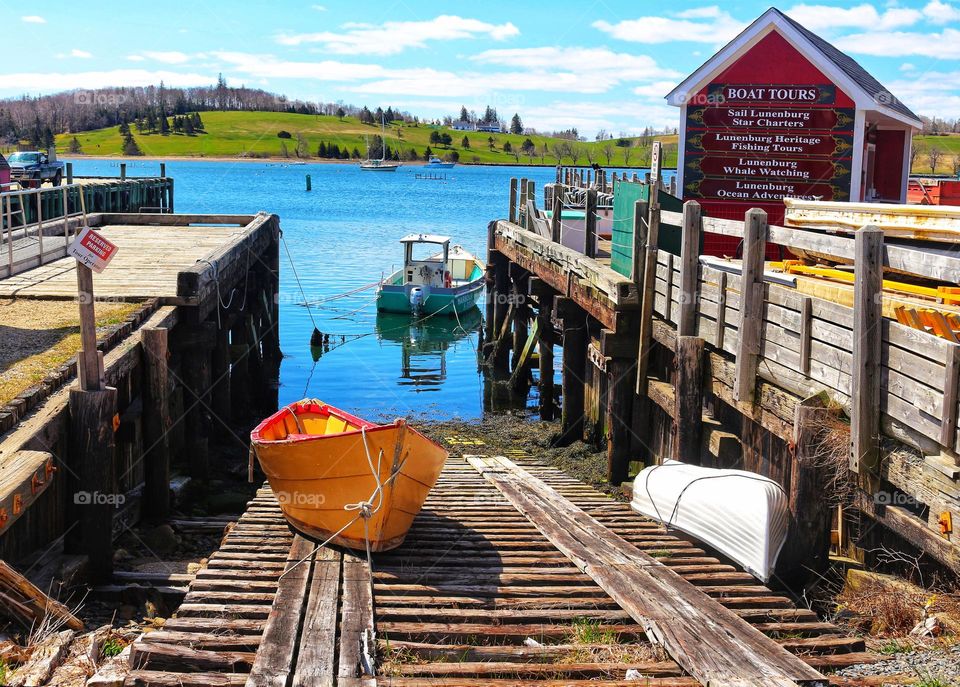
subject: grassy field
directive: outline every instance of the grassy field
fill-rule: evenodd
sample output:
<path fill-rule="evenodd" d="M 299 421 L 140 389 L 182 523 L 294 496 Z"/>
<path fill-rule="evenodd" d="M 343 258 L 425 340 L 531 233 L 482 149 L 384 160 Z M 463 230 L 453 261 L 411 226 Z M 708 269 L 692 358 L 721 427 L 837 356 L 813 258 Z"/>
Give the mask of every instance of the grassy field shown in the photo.
<path fill-rule="evenodd" d="M 218 157 L 261 156 L 282 157 L 284 143 L 290 157 L 294 157 L 298 133 L 307 140 L 311 158 L 315 158 L 320 142 L 365 153 L 365 139 L 380 134 L 380 127 L 362 124 L 355 118 L 266 112 L 205 112 L 201 114 L 206 132 L 193 135 L 173 134 L 140 134 L 131 126 L 134 137 L 144 155 L 160 157 Z M 457 131 L 450 128 L 394 123 L 387 128 L 386 137 L 391 149 L 400 149 L 403 157 L 412 148 L 421 159 L 428 145 L 440 158 L 454 150 L 459 154 L 461 164 L 557 164 L 556 146 L 564 141 L 538 136 L 529 137 L 539 150 L 545 142 L 549 150 L 544 157 L 521 155 L 519 161 L 514 154 L 503 151 L 507 141 L 517 151 L 528 136 Z M 641 146 L 639 139 L 630 139 L 632 145 L 628 148 L 616 146 L 613 141 L 572 143 L 580 152 L 575 164 L 597 162 L 601 165 L 643 167 L 649 163 L 649 146 Z M 76 134 L 84 154 L 94 156 L 121 156 L 123 145 L 118 126 Z M 662 136 L 665 147 L 665 166 L 676 166 L 677 136 Z M 454 141 L 450 147 L 428 143 L 433 130 L 449 134 Z M 57 137 L 58 150 L 65 155 L 74 134 L 63 134 Z M 281 139 L 276 135 L 281 131 L 289 131 L 293 139 Z M 565 155 L 562 164 L 573 164 L 573 157 Z M 464 135 L 469 139 L 469 147 L 462 147 Z M 612 155 L 608 160 L 603 148 L 609 148 Z"/>
<path fill-rule="evenodd" d="M 960 169 L 960 134 L 950 134 L 945 136 L 918 136 L 914 138 L 914 146 L 920 150 L 914 161 L 912 172 L 916 174 L 928 174 L 932 172 L 928 151 L 935 147 L 942 152 L 934 173 L 955 175 Z"/>

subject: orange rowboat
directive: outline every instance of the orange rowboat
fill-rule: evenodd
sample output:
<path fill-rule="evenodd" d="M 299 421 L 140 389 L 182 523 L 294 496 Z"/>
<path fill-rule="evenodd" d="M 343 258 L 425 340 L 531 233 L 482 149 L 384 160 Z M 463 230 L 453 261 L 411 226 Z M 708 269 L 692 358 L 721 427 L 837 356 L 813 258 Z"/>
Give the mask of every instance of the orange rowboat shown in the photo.
<path fill-rule="evenodd" d="M 400 420 L 388 425 L 375 425 L 316 400 L 307 399 L 287 406 L 263 421 L 251 434 L 251 450 L 257 457 L 286 518 L 293 527 L 316 539 L 363 550 L 369 540 L 370 551 L 383 551 L 399 546 L 436 481 L 448 455 L 443 448 Z"/>

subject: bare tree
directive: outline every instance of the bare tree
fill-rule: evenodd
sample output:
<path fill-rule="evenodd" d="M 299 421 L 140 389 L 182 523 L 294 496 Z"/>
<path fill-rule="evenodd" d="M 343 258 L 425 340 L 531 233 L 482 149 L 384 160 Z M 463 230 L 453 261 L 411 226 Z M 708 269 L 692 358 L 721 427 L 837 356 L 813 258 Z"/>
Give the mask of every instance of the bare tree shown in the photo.
<path fill-rule="evenodd" d="M 588 164 L 592 166 L 595 162 L 597 158 L 597 151 L 592 146 L 588 145 L 582 146 L 577 146 L 583 153 L 587 160 Z"/>
<path fill-rule="evenodd" d="M 940 161 L 943 157 L 944 153 L 942 149 L 935 145 L 932 145 L 927 152 L 927 158 L 930 168 L 932 174 L 935 174 Z"/>
<path fill-rule="evenodd" d="M 914 144 L 911 148 L 910 157 L 910 172 L 914 169 L 919 158 L 924 151 L 924 146 L 915 140 Z"/>
<path fill-rule="evenodd" d="M 541 164 L 545 163 L 545 160 L 549 152 L 548 144 L 544 141 L 537 150 L 537 151 Z"/>
<path fill-rule="evenodd" d="M 630 159 L 632 155 L 633 151 L 632 147 L 628 146 L 623 148 L 623 152 L 624 166 L 629 168 L 630 163 Z"/>
<path fill-rule="evenodd" d="M 296 135 L 297 145 L 296 143 L 295 154 L 297 158 L 310 158 L 309 144 L 307 138 L 301 133 L 299 131 Z"/>
<path fill-rule="evenodd" d="M 608 142 L 602 146 L 602 152 L 606 160 L 607 167 L 611 165 L 613 156 L 615 154 L 616 148 L 612 143 Z"/>
<path fill-rule="evenodd" d="M 951 161 L 952 170 L 954 177 L 960 177 L 960 154 L 956 154 L 952 156 Z"/>

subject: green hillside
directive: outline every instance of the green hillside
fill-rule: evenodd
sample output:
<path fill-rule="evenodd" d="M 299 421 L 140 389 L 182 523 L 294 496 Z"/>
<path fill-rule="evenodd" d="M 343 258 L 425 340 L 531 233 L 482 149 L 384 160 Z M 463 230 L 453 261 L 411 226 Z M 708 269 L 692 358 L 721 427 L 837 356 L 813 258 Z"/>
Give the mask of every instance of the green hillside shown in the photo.
<path fill-rule="evenodd" d="M 916 174 L 931 174 L 931 163 L 929 153 L 931 149 L 939 150 L 935 173 L 940 174 L 956 174 L 960 166 L 960 135 L 954 134 L 942 135 L 944 136 L 931 135 L 915 136 L 913 142 L 914 147 L 918 152 L 913 164 L 912 172 Z"/>
<path fill-rule="evenodd" d="M 289 157 L 294 157 L 298 134 L 306 140 L 311 159 L 315 159 L 321 142 L 328 147 L 332 145 L 365 155 L 365 139 L 380 134 L 380 127 L 360 123 L 356 118 L 269 112 L 201 112 L 205 132 L 193 134 L 140 134 L 131 126 L 134 138 L 144 155 L 159 157 L 283 157 L 284 145 Z M 391 150 L 399 149 L 404 160 L 412 148 L 420 159 L 428 146 L 441 158 L 456 150 L 463 164 L 557 164 L 557 146 L 568 144 L 579 152 L 576 163 L 582 165 L 597 161 L 600 165 L 642 167 L 649 163 L 649 145 L 642 145 L 640 139 L 629 139 L 629 148 L 615 145 L 616 141 L 592 142 L 570 142 L 544 137 L 457 131 L 450 128 L 394 122 L 387 127 L 386 138 Z M 120 156 L 123 149 L 122 137 L 117 127 L 75 134 L 83 154 L 94 156 Z M 507 142 L 517 152 L 528 137 L 539 151 L 545 142 L 549 151 L 543 156 L 521 154 L 519 158 L 503 149 Z M 659 137 L 665 142 L 665 166 L 676 166 L 676 136 Z M 74 134 L 62 134 L 57 137 L 57 146 L 62 155 L 67 154 Z M 433 131 L 453 138 L 450 146 L 429 143 Z M 281 131 L 289 132 L 293 138 L 283 140 L 276 135 Z M 563 155 L 562 164 L 574 164 L 573 156 Z M 462 147 L 464 135 L 469 139 L 469 147 Z M 604 148 L 611 153 L 609 162 Z"/>

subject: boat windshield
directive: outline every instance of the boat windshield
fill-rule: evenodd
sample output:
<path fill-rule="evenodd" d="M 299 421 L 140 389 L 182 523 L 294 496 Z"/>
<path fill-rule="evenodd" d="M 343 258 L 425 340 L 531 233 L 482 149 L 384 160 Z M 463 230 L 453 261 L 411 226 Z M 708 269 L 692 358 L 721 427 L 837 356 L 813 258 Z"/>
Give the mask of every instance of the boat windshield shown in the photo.
<path fill-rule="evenodd" d="M 431 243 L 419 242 L 410 244 L 411 250 L 411 260 L 416 261 L 426 261 L 432 258 L 441 259 L 443 248 L 441 244 Z"/>

